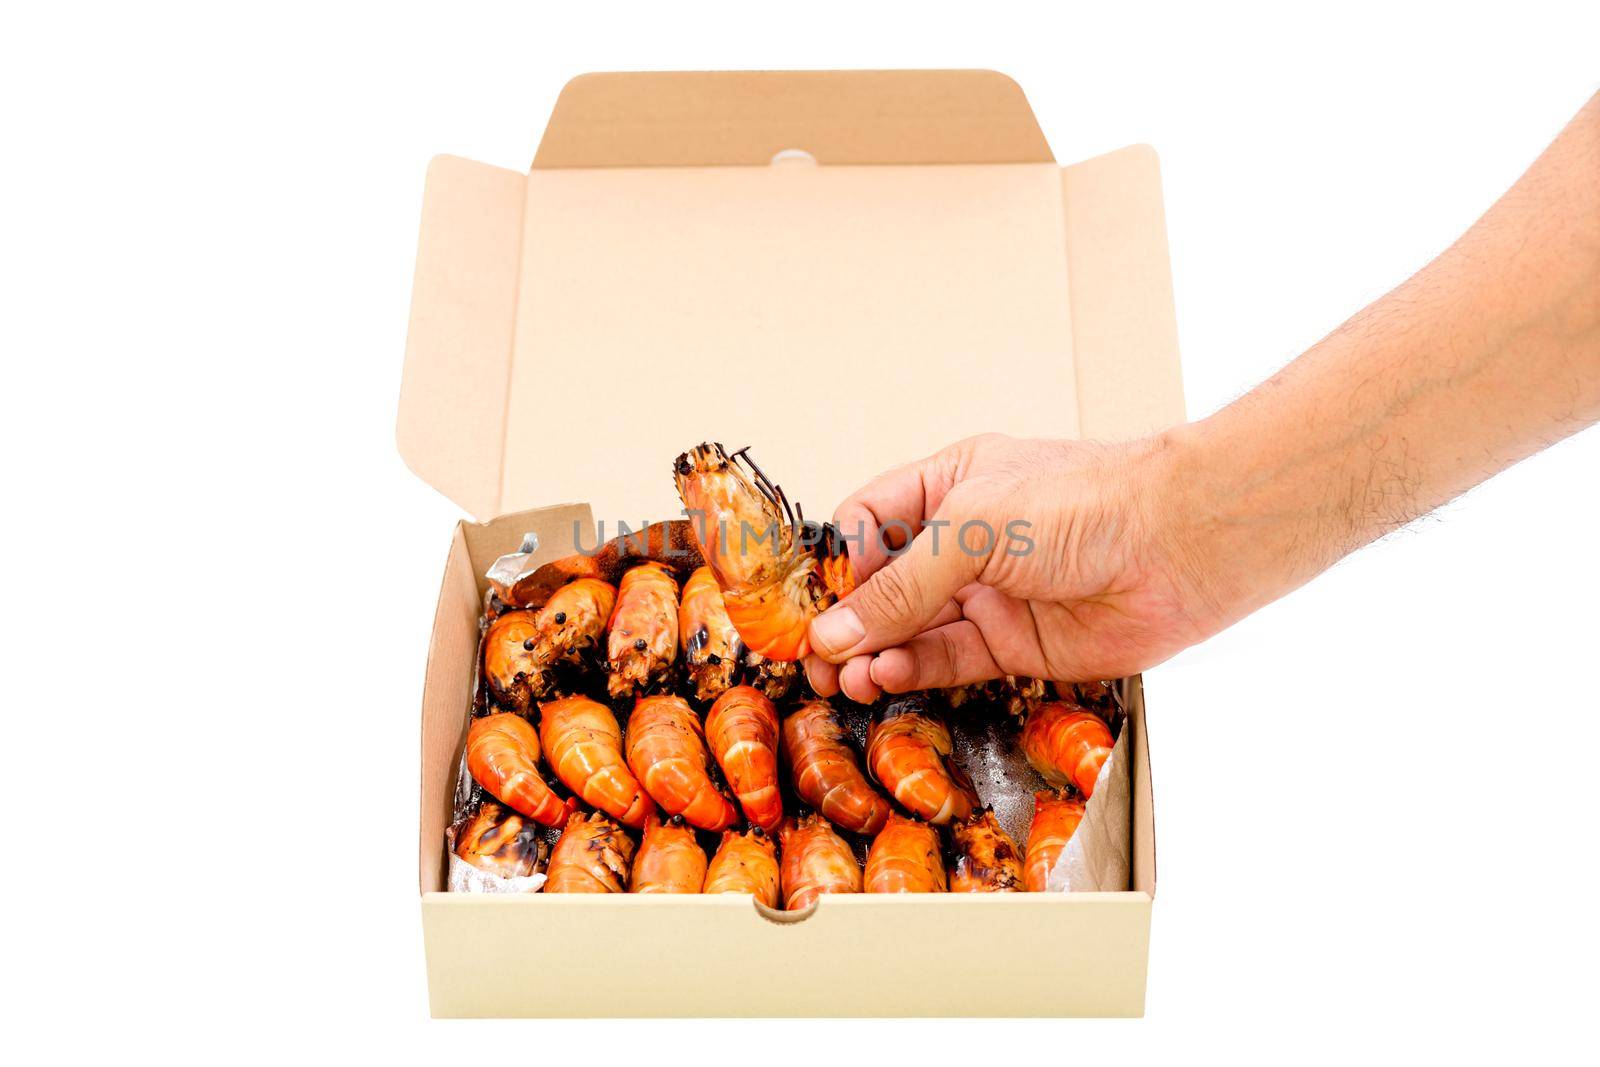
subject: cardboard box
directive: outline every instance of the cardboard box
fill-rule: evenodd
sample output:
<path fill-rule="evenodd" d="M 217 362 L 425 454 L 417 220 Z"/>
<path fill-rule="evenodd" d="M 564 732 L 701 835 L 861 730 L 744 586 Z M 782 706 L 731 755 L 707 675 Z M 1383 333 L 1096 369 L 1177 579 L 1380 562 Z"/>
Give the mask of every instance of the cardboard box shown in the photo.
<path fill-rule="evenodd" d="M 466 721 L 486 567 L 533 530 L 547 559 L 596 543 L 595 525 L 678 517 L 669 464 L 678 451 L 707 438 L 745 445 L 819 518 L 870 475 L 974 432 L 1112 438 L 1139 435 L 1184 418 L 1158 168 L 1153 152 L 1141 146 L 1058 167 L 1018 86 L 993 71 L 875 72 L 603 74 L 576 78 L 562 91 L 529 174 L 443 156 L 429 166 L 398 426 L 398 447 L 412 470 L 483 522 L 459 524 L 451 539 L 429 656 L 423 704 L 419 871 L 431 1004 L 435 1016 L 1137 1015 L 1142 1012 L 1155 869 L 1153 813 L 1142 687 L 1131 681 L 1133 884 L 1114 893 L 825 897 L 798 921 L 736 897 L 485 896 L 443 893 L 443 844 Z"/>

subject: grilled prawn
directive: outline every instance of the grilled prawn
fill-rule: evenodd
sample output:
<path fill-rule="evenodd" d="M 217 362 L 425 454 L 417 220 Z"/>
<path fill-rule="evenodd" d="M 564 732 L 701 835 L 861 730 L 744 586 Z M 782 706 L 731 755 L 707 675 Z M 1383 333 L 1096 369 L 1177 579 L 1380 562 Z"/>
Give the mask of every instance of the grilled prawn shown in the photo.
<path fill-rule="evenodd" d="M 776 907 L 779 899 L 780 877 L 774 841 L 759 825 L 745 832 L 725 831 L 718 849 L 708 865 L 703 891 L 707 894 L 749 893 L 769 907 Z"/>
<path fill-rule="evenodd" d="M 1035 793 L 1035 807 L 1028 835 L 1025 859 L 1025 887 L 1028 892 L 1046 892 L 1049 874 L 1076 831 L 1085 814 L 1085 801 L 1068 787 L 1057 790 L 1045 790 Z"/>
<path fill-rule="evenodd" d="M 576 801 L 558 798 L 539 773 L 537 763 L 540 753 L 539 737 L 533 726 L 515 712 L 503 712 L 474 719 L 469 728 L 465 749 L 468 769 L 473 778 L 495 798 L 522 814 L 548 826 L 560 826 L 576 805 Z"/>
<path fill-rule="evenodd" d="M 679 609 L 679 630 L 688 677 L 699 701 L 711 701 L 734 684 L 744 649 L 737 630 L 729 619 L 715 575 L 709 567 L 701 567 L 692 573 L 683 588 Z"/>
<path fill-rule="evenodd" d="M 635 845 L 621 827 L 599 811 L 588 816 L 576 811 L 570 816 L 552 853 L 544 887 L 544 893 L 624 893 L 628 890 L 629 866 Z"/>
<path fill-rule="evenodd" d="M 484 640 L 484 667 L 491 691 L 499 704 L 519 709 L 528 708 L 531 699 L 544 697 L 551 688 L 553 668 L 559 664 L 580 662 L 590 650 L 598 648 L 617 593 L 609 583 L 595 579 L 580 579 L 560 588 L 539 611 L 513 611 L 500 615 L 491 625 Z"/>
<path fill-rule="evenodd" d="M 868 853 L 865 868 L 864 891 L 868 893 L 902 893 L 943 892 L 947 890 L 945 869 L 941 856 L 937 831 L 928 823 L 891 814 L 885 826 L 873 840 Z"/>
<path fill-rule="evenodd" d="M 996 820 L 992 808 L 986 808 L 951 826 L 955 858 L 950 873 L 949 888 L 951 892 L 1014 892 L 1023 890 L 1024 875 L 1022 857 L 1015 843 Z"/>
<path fill-rule="evenodd" d="M 810 700 L 782 721 L 781 748 L 798 796 L 834 823 L 851 832 L 873 836 L 881 829 L 891 810 L 890 802 L 870 784 L 832 707 L 824 700 Z"/>
<path fill-rule="evenodd" d="M 771 834 L 783 817 L 777 775 L 777 757 L 779 722 L 775 707 L 763 694 L 749 686 L 737 686 L 725 692 L 713 705 L 706 718 L 705 731 L 713 754 L 749 822 Z"/>
<path fill-rule="evenodd" d="M 1046 680 L 1024 676 L 1006 675 L 999 686 L 1001 695 L 1006 703 L 1006 710 L 1012 716 L 1020 720 L 1045 702 L 1049 697 Z"/>
<path fill-rule="evenodd" d="M 1049 702 L 1028 715 L 1021 736 L 1021 747 L 1030 765 L 1052 785 L 1073 784 L 1086 798 L 1092 796 L 1100 770 L 1110 755 L 1113 743 L 1109 728 L 1101 718 L 1083 707 L 1062 702 Z"/>
<path fill-rule="evenodd" d="M 802 673 L 802 665 L 795 661 L 775 660 L 748 651 L 746 659 L 749 668 L 750 684 L 774 701 L 782 700 L 793 690 Z"/>
<path fill-rule="evenodd" d="M 563 783 L 586 802 L 633 828 L 640 828 L 653 808 L 651 800 L 623 759 L 621 730 L 609 708 L 587 697 L 573 696 L 540 705 L 540 737 L 548 760 Z"/>
<path fill-rule="evenodd" d="M 701 553 L 721 586 L 728 615 L 749 649 L 765 658 L 783 661 L 800 660 L 810 651 L 806 631 L 810 620 L 832 603 L 835 598 L 816 552 L 821 539 L 800 524 L 782 491 L 751 463 L 743 450 L 728 456 L 720 444 L 702 444 L 676 459 L 673 469 L 678 492 L 688 514 L 695 520 Z"/>
<path fill-rule="evenodd" d="M 639 699 L 628 721 L 627 764 L 658 806 L 670 816 L 682 815 L 689 823 L 704 830 L 719 831 L 733 825 L 739 811 L 710 778 L 711 761 L 700 720 L 682 697 L 659 695 Z"/>
<path fill-rule="evenodd" d="M 912 694 L 889 702 L 875 717 L 869 729 L 866 761 L 871 776 L 890 790 L 896 800 L 915 815 L 937 824 L 966 819 L 979 802 L 970 781 L 952 760 L 952 738 L 946 725 L 933 714 L 924 695 Z"/>
<path fill-rule="evenodd" d="M 786 819 L 780 830 L 781 851 L 780 872 L 784 910 L 802 910 L 823 893 L 861 893 L 863 883 L 862 871 L 851 846 L 839 836 L 821 815 L 809 814 L 796 821 Z"/>
<path fill-rule="evenodd" d="M 526 877 L 544 870 L 548 853 L 548 848 L 535 825 L 512 811 L 492 801 L 484 801 L 473 816 L 460 828 L 456 836 L 454 852 L 459 858 L 486 872 L 505 878 Z"/>
<path fill-rule="evenodd" d="M 537 624 L 536 613 L 529 611 L 511 611 L 500 615 L 491 623 L 483 638 L 483 672 L 493 699 L 501 707 L 521 710 L 528 707 L 532 698 L 530 678 L 542 672 L 533 650 L 536 644 Z"/>
<path fill-rule="evenodd" d="M 653 813 L 645 823 L 642 841 L 632 865 L 631 892 L 638 894 L 701 894 L 707 870 L 707 859 L 694 834 L 681 815 L 673 815 L 664 823 Z"/>
<path fill-rule="evenodd" d="M 608 646 L 609 692 L 616 697 L 647 691 L 666 682 L 675 666 L 679 642 L 678 597 L 677 583 L 670 569 L 658 562 L 649 561 L 634 567 L 624 574 L 609 624 Z"/>

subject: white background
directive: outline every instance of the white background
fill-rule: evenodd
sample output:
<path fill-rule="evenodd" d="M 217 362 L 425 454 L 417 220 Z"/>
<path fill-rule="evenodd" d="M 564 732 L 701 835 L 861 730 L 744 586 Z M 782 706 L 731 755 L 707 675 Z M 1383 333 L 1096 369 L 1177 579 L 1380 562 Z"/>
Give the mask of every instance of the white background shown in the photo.
<path fill-rule="evenodd" d="M 1507 187 L 1600 82 L 1593 3 L 1411 9 L 1345 2 L 1302 13 L 1189 6 L 812 3 L 802 5 L 650 6 L 332 5 L 11 8 L 1 25 L 0 441 L 5 459 L 5 871 L 8 1046 L 21 1026 L 52 1047 L 232 1055 L 301 1051 L 431 1063 L 718 1059 L 804 1063 L 854 1053 L 874 1061 L 1171 1062 L 1209 1051 L 1247 1062 L 1419 1052 L 1566 1057 L 1593 1040 L 1597 811 L 1600 432 L 1561 444 L 1148 677 L 1158 817 L 1160 883 L 1144 1022 L 430 1023 L 414 879 L 417 711 L 428 628 L 454 508 L 402 468 L 391 441 L 423 172 L 436 151 L 525 167 L 562 82 L 592 69 L 988 66 L 1018 78 L 1064 162 L 1145 140 L 1161 150 L 1190 414 L 1213 411 L 1430 259 Z"/>

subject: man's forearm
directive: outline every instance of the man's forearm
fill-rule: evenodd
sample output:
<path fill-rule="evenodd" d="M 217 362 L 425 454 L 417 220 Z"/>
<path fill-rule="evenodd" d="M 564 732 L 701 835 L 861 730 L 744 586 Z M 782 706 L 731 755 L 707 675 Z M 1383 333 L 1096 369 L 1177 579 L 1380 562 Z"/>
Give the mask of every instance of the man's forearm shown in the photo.
<path fill-rule="evenodd" d="M 1186 507 L 1172 527 L 1224 625 L 1301 584 L 1353 549 L 1408 523 L 1509 465 L 1600 419 L 1600 101 L 1594 97 L 1525 176 L 1455 246 L 1268 381 L 1218 414 L 1168 435 L 1171 469 Z"/>

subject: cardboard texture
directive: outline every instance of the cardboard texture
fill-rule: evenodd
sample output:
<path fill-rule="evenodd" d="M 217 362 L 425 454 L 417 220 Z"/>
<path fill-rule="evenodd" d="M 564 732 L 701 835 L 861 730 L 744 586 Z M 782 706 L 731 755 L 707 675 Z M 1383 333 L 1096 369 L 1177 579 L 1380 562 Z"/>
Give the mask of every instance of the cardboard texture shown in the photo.
<path fill-rule="evenodd" d="M 668 464 L 677 451 L 706 438 L 753 446 L 758 460 L 819 518 L 866 477 L 972 432 L 1130 437 L 1184 418 L 1157 163 L 1141 146 L 1058 168 L 1018 87 L 1003 75 L 979 71 L 586 75 L 563 91 L 530 174 L 439 156 L 428 173 L 396 440 L 409 466 L 481 522 L 458 525 L 447 559 L 424 689 L 419 874 L 434 1015 L 1136 1015 L 1141 1013 L 1155 867 L 1151 786 L 1141 685 L 1129 689 L 1133 847 L 1130 890 L 1115 893 L 826 898 L 801 917 L 761 914 L 746 898 L 494 897 L 443 893 L 443 843 L 468 706 L 485 569 L 534 530 L 543 560 L 595 542 L 595 523 L 676 517 Z"/>

